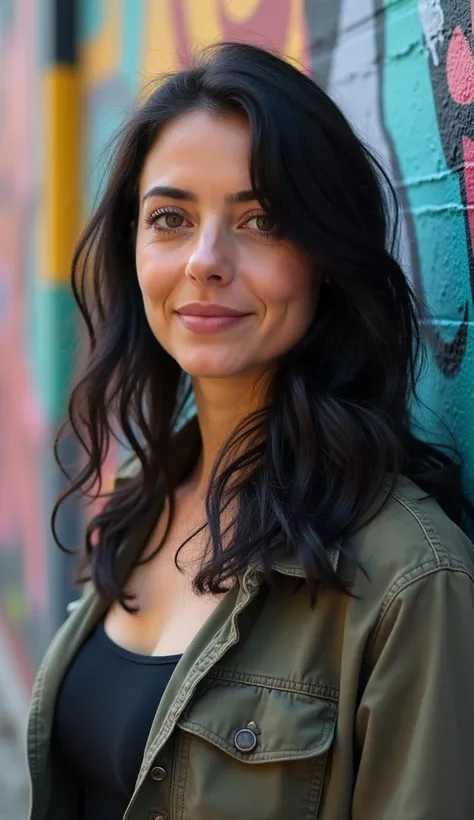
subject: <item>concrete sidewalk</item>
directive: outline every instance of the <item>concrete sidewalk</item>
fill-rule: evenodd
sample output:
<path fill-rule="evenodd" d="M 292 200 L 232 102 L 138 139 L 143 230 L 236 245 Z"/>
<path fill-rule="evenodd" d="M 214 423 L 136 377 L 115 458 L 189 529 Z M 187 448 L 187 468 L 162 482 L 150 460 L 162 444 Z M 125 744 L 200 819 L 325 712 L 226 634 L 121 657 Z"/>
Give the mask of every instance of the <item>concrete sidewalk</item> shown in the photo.
<path fill-rule="evenodd" d="M 23 690 L 22 682 L 18 680 L 9 652 L 8 645 L 0 625 L 0 816 L 1 820 L 28 820 L 29 784 L 25 756 L 25 741 L 28 704 L 27 694 Z"/>

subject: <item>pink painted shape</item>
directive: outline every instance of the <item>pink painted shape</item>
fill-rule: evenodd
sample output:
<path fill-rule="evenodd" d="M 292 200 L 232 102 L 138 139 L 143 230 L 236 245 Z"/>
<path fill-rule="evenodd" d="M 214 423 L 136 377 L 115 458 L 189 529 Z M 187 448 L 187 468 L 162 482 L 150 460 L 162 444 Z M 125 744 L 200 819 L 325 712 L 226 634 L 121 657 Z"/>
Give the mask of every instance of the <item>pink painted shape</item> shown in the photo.
<path fill-rule="evenodd" d="M 472 251 L 474 255 L 474 142 L 464 135 L 463 140 L 464 166 L 464 173 L 467 207 L 468 219 Z"/>
<path fill-rule="evenodd" d="M 192 50 L 186 15 L 183 4 L 183 0 L 171 0 L 170 5 L 170 11 L 176 38 L 176 47 L 177 55 L 183 67 L 187 67 L 191 62 Z"/>
<path fill-rule="evenodd" d="M 223 39 L 250 43 L 265 47 L 266 43 L 280 52 L 284 50 L 288 37 L 291 14 L 291 0 L 261 0 L 254 14 L 247 20 L 240 23 L 228 18 L 225 9 L 225 1 L 219 0 L 219 18 L 223 33 Z"/>
<path fill-rule="evenodd" d="M 454 31 L 448 46 L 446 67 L 448 84 L 451 96 L 456 103 L 464 105 L 474 103 L 474 55 L 467 39 L 461 28 L 457 26 Z M 474 19 L 474 0 L 471 1 L 471 11 Z"/>
<path fill-rule="evenodd" d="M 262 0 L 254 14 L 247 20 L 241 23 L 229 19 L 226 13 L 224 2 L 220 0 L 218 10 L 219 20 L 223 33 L 223 40 L 252 43 L 263 47 L 267 44 L 278 51 L 284 52 L 289 33 L 292 0 Z M 184 68 L 190 64 L 192 56 L 192 44 L 183 0 L 173 0 L 170 4 L 170 8 L 176 39 L 178 57 Z M 302 64 L 308 73 L 310 69 L 309 36 L 308 28 L 305 24 L 302 33 L 303 49 Z"/>

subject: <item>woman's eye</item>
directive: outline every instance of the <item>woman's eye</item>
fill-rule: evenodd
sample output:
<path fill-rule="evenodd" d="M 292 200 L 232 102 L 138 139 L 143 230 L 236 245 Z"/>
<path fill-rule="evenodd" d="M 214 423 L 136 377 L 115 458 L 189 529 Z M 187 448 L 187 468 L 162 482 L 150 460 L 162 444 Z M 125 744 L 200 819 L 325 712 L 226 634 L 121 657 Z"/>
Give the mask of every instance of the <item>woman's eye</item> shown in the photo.
<path fill-rule="evenodd" d="M 158 210 L 155 211 L 145 218 L 146 223 L 158 231 L 168 232 L 172 232 L 188 226 L 188 223 L 184 215 L 176 211 L 164 211 Z"/>
<path fill-rule="evenodd" d="M 161 215 L 160 215 L 156 222 L 161 223 L 165 222 L 164 223 L 164 227 L 171 228 L 177 228 L 182 227 L 184 222 L 184 218 L 181 214 L 175 213 L 166 213 Z M 163 226 L 162 223 L 159 227 Z"/>
<path fill-rule="evenodd" d="M 266 214 L 260 214 L 251 217 L 245 224 L 257 233 L 272 235 L 276 233 L 276 223 L 271 217 Z"/>

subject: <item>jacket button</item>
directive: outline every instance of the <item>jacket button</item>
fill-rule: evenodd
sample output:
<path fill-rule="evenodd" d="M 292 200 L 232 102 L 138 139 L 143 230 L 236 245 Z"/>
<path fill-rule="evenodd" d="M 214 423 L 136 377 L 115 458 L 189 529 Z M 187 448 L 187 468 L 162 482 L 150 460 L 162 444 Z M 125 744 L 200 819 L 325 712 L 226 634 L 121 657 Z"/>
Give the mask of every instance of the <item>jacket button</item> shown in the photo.
<path fill-rule="evenodd" d="M 252 729 L 247 728 L 237 731 L 234 738 L 234 744 L 238 751 L 245 754 L 252 752 L 257 745 L 257 737 L 255 733 Z"/>
<path fill-rule="evenodd" d="M 162 767 L 160 766 L 156 766 L 158 767 L 154 767 L 151 771 L 151 776 L 154 780 L 158 781 L 162 781 L 166 778 L 167 774 L 166 770 Z"/>

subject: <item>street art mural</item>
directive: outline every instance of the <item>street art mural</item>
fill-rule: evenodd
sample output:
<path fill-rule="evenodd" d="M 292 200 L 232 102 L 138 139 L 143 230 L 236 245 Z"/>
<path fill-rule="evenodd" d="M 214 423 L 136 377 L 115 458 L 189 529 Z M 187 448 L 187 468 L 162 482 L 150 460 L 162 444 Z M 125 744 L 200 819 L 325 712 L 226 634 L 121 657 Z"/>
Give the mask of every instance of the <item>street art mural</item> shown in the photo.
<path fill-rule="evenodd" d="M 0 624 L 10 635 L 13 652 L 19 662 L 24 679 L 29 681 L 32 666 L 37 662 L 36 648 L 46 614 L 46 537 L 43 517 L 41 459 L 46 438 L 46 423 L 39 389 L 35 381 L 30 353 L 32 289 L 29 253 L 34 234 L 35 170 L 33 162 L 34 108 L 34 26 L 31 3 L 24 1 L 3 5 L 0 20 L 0 367 Z"/>
<path fill-rule="evenodd" d="M 425 307 L 426 336 L 429 354 L 427 371 L 419 389 L 422 400 L 437 415 L 423 414 L 423 423 L 436 435 L 445 436 L 442 421 L 449 425 L 466 461 L 466 486 L 474 492 L 474 335 L 473 314 L 474 272 L 474 48 L 473 30 L 474 0 L 233 0 L 178 0 L 104 1 L 88 0 L 82 5 L 83 55 L 87 92 L 87 178 L 89 182 L 87 206 L 96 190 L 101 169 L 99 148 L 103 146 L 130 105 L 153 78 L 177 65 L 186 65 L 201 46 L 222 39 L 238 39 L 274 47 L 311 73 L 338 102 L 362 138 L 375 150 L 396 186 L 402 211 L 400 256 Z"/>
<path fill-rule="evenodd" d="M 473 64 L 472 15 L 474 4 L 469 0 L 358 0 L 342 0 L 326 5 L 337 19 L 324 46 L 329 56 L 323 81 L 361 134 L 380 156 L 396 185 L 403 216 L 401 257 L 425 309 L 426 333 L 430 356 L 428 372 L 420 387 L 421 399 L 452 429 L 466 462 L 466 485 L 472 493 L 474 485 L 474 399 L 472 391 L 473 366 L 473 306 L 472 111 Z M 307 2 L 308 20 L 316 33 L 322 4 Z M 436 417 L 423 415 L 423 421 L 436 434 L 445 437 L 445 432 Z M 319 54 L 312 52 L 312 69 L 318 76 Z"/>
<path fill-rule="evenodd" d="M 436 415 L 422 414 L 436 435 L 444 435 L 442 420 L 449 425 L 464 457 L 466 487 L 474 497 L 474 0 L 166 0 L 80 0 L 80 65 L 83 95 L 82 213 L 87 216 L 99 191 L 106 167 L 104 149 L 126 113 L 160 73 L 187 63 L 201 46 L 223 39 L 238 39 L 277 49 L 317 79 L 342 108 L 357 131 L 381 159 L 396 187 L 401 207 L 400 257 L 423 304 L 429 362 L 420 390 L 422 399 Z M 53 550 L 41 497 L 46 447 L 50 439 L 43 384 L 36 384 L 35 347 L 31 340 L 37 291 L 33 229 L 35 202 L 41 198 L 34 147 L 34 80 L 35 26 L 33 16 L 39 5 L 25 0 L 11 0 L 0 5 L 0 330 L 0 589 L 2 614 L 15 628 L 35 663 L 33 624 L 42 622 L 47 604 L 46 550 Z M 110 485 L 120 453 L 111 453 L 104 481 Z M 15 75 L 15 85 L 6 79 Z"/>

